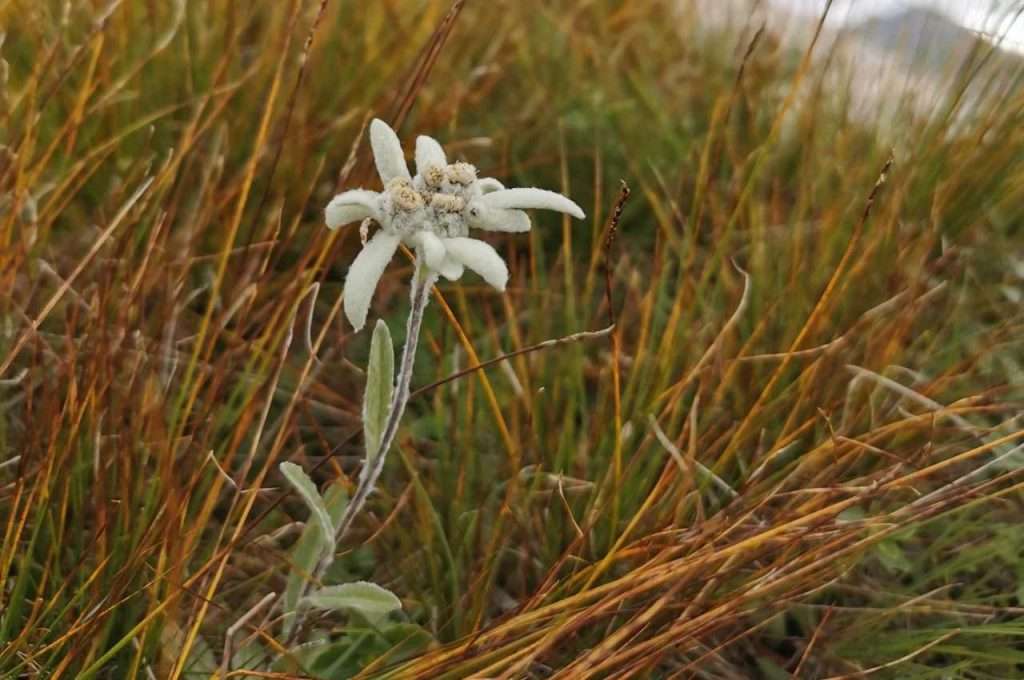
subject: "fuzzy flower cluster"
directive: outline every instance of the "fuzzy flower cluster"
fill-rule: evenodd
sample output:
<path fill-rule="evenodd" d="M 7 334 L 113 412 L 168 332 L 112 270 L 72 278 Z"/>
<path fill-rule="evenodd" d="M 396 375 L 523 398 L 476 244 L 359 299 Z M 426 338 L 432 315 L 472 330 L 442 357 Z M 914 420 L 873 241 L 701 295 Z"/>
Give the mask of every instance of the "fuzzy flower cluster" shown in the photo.
<path fill-rule="evenodd" d="M 386 266 L 401 242 L 414 249 L 421 264 L 430 271 L 451 280 L 458 280 L 468 267 L 498 290 L 504 291 L 508 278 L 507 265 L 488 243 L 469 237 L 470 228 L 506 232 L 526 232 L 531 226 L 526 209 L 551 209 L 582 219 L 585 215 L 578 205 L 561 194 L 535 188 L 506 189 L 496 178 L 478 178 L 475 166 L 464 162 L 449 163 L 440 144 L 430 136 L 417 137 L 415 153 L 416 176 L 410 174 L 398 136 L 386 123 L 375 118 L 370 127 L 370 138 L 376 166 L 384 187 L 381 192 L 360 189 L 346 191 L 334 197 L 325 209 L 326 224 L 331 229 L 370 218 L 382 227 L 365 245 L 351 265 L 344 288 L 344 310 L 356 331 L 364 327 L 371 297 Z"/>

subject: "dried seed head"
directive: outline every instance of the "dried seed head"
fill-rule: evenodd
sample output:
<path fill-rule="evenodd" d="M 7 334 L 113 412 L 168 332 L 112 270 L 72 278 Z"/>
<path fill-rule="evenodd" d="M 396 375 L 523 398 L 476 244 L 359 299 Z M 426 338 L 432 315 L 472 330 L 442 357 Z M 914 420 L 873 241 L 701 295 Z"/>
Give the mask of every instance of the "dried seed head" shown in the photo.
<path fill-rule="evenodd" d="M 448 166 L 446 170 L 446 174 L 449 181 L 465 186 L 468 186 L 476 180 L 476 169 L 473 165 L 463 162 L 458 162 Z"/>
<path fill-rule="evenodd" d="M 410 212 L 424 207 L 425 203 L 423 198 L 420 193 L 413 188 L 409 181 L 403 178 L 394 178 L 388 184 L 387 191 L 390 196 L 393 203 L 397 209 Z"/>
<path fill-rule="evenodd" d="M 436 193 L 431 196 L 430 203 L 431 207 L 439 211 L 457 213 L 462 211 L 465 207 L 465 200 L 461 197 L 453 195 Z"/>
<path fill-rule="evenodd" d="M 441 186 L 445 179 L 445 168 L 438 166 L 430 166 L 423 174 L 423 179 L 427 186 L 435 189 Z"/>

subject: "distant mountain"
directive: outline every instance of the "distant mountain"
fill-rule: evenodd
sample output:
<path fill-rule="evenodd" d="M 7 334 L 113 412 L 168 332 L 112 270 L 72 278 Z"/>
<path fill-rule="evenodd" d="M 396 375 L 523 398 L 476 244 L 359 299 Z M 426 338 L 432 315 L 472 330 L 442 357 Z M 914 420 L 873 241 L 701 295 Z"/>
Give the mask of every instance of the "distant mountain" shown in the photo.
<path fill-rule="evenodd" d="M 869 44 L 899 56 L 917 66 L 935 70 L 955 69 L 973 52 L 984 45 L 984 40 L 937 11 L 921 8 L 912 8 L 891 14 L 871 17 L 851 29 L 850 34 Z"/>
<path fill-rule="evenodd" d="M 1012 96 L 1024 81 L 1024 55 L 994 46 L 992 42 L 940 12 L 902 2 L 900 9 L 856 21 L 842 11 L 833 11 L 825 23 L 812 57 L 827 70 L 827 91 L 843 97 L 855 119 L 877 123 L 880 129 L 897 130 L 889 124 L 898 121 L 907 124 L 909 115 L 916 124 L 947 112 L 949 104 L 958 104 L 953 114 L 957 120 L 969 119 L 985 101 Z M 806 11 L 818 3 L 798 0 L 678 0 L 683 21 L 697 21 L 716 30 L 730 30 L 748 35 L 760 25 L 783 46 L 799 56 L 808 47 L 818 27 L 820 14 Z M 970 83 L 964 88 L 964 77 L 970 77 Z"/>
<path fill-rule="evenodd" d="M 995 46 L 992 42 L 940 12 L 919 6 L 905 6 L 887 14 L 877 14 L 857 22 L 836 22 L 826 26 L 817 55 L 819 59 L 828 59 L 836 91 L 849 93 L 850 112 L 858 119 L 877 122 L 880 129 L 892 129 L 889 122 L 909 122 L 908 115 L 917 123 L 948 114 L 950 105 L 957 103 L 953 114 L 955 122 L 969 120 L 985 102 L 1007 97 L 1019 87 L 1019 76 L 1024 70 L 1024 56 Z M 814 17 L 803 15 L 803 31 L 791 32 L 797 39 L 793 45 L 806 44 L 816 22 Z"/>
<path fill-rule="evenodd" d="M 851 28 L 849 34 L 865 45 L 873 46 L 886 52 L 912 66 L 935 72 L 949 73 L 949 69 L 956 69 L 972 56 L 979 57 L 991 48 L 988 41 L 939 12 L 921 7 L 913 7 L 890 14 L 870 18 Z M 998 49 L 991 59 L 998 61 L 1007 60 L 1018 61 L 1020 57 Z"/>

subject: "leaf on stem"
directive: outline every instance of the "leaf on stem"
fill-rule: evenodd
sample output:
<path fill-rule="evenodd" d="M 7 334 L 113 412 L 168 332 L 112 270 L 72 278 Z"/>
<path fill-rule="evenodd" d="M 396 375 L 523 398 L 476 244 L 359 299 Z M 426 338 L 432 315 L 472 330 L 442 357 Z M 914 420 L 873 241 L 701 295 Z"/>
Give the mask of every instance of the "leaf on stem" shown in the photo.
<path fill-rule="evenodd" d="M 320 530 L 320 543 L 317 558 L 324 554 L 331 555 L 335 552 L 335 536 L 334 523 L 323 499 L 320 495 L 314 483 L 299 465 L 289 462 L 280 463 L 281 472 L 299 494 L 310 510 L 312 519 L 318 526 Z"/>
<path fill-rule="evenodd" d="M 283 620 L 282 624 L 285 637 L 290 634 L 295 618 L 295 612 L 305 584 L 309 581 L 315 570 L 321 554 L 322 532 L 319 522 L 308 522 L 291 552 L 291 566 L 283 596 Z M 334 483 L 322 496 L 333 525 L 339 524 L 348 504 L 348 495 L 342 483 Z"/>
<path fill-rule="evenodd" d="M 387 324 L 382 320 L 378 320 L 375 326 L 371 342 L 366 385 L 363 403 L 363 414 L 364 442 L 367 454 L 367 468 L 373 457 L 380 454 L 379 447 L 389 413 L 394 387 L 394 352 L 392 339 Z"/>
<path fill-rule="evenodd" d="M 402 606 L 398 597 L 390 591 L 376 584 L 365 581 L 356 582 L 322 588 L 306 597 L 305 601 L 312 606 L 322 609 L 338 611 L 356 611 L 372 623 L 379 622 L 392 612 L 400 610 Z"/>

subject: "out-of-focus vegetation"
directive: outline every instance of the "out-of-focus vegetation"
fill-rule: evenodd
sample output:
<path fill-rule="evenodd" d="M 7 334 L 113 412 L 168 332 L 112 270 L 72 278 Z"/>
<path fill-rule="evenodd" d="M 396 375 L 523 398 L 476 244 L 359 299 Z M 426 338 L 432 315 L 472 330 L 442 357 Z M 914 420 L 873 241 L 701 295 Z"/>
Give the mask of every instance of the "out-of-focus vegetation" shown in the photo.
<path fill-rule="evenodd" d="M 369 334 L 354 335 L 337 314 L 340 288 L 359 237 L 355 228 L 332 234 L 322 227 L 321 209 L 337 189 L 374 184 L 363 128 L 372 114 L 390 120 L 406 140 L 423 131 L 508 184 L 559 188 L 588 209 L 585 225 L 538 214 L 529 239 L 490 239 L 511 262 L 510 290 L 501 296 L 471 277 L 441 286 L 428 314 L 413 401 L 384 481 L 336 563 L 345 575 L 387 585 L 430 639 L 385 640 L 338 618 L 335 630 L 342 666 L 367 678 L 825 678 L 834 676 L 1008 678 L 1024 674 L 1024 581 L 1019 406 L 1024 186 L 1024 96 L 1002 75 L 964 100 L 926 111 L 908 105 L 881 130 L 845 90 L 827 45 L 706 21 L 695 7 L 676 0 L 450 3 L 444 1 L 82 2 L 0 0 L 0 381 L 0 675 L 7 677 L 181 678 L 230 673 L 220 656 L 228 628 L 269 591 L 280 592 L 304 508 L 279 477 L 277 462 L 297 461 L 322 484 L 352 485 L 361 451 L 359 412 Z M 373 310 L 400 333 L 411 267 L 394 263 L 383 281 Z M 614 334 L 516 356 L 435 388 L 431 383 L 495 356 L 613 322 Z M 260 612 L 234 637 L 281 650 L 275 612 Z M 611 240 L 610 217 L 624 178 L 632 191 Z M 987 77 L 969 64 L 950 73 L 954 89 Z M 988 48 L 980 44 L 966 58 L 983 66 Z"/>

